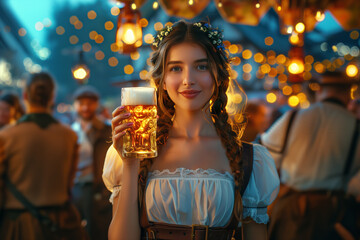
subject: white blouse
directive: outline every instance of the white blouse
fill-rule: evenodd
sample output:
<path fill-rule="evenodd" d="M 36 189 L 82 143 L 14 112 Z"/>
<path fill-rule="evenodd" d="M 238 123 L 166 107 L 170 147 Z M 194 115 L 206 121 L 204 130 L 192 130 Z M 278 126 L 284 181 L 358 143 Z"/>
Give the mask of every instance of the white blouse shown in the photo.
<path fill-rule="evenodd" d="M 213 169 L 200 169 L 192 170 L 183 168 L 179 168 L 174 171 L 164 170 L 160 171 L 156 170 L 149 173 L 146 189 L 146 205 L 149 222 L 162 222 L 172 224 L 189 225 L 196 224 L 207 225 L 211 227 L 223 227 L 229 222 L 234 204 L 234 179 L 232 174 L 228 172 L 221 173 Z M 243 218 L 250 217 L 257 223 L 266 223 L 270 220 L 267 214 L 267 207 L 277 196 L 279 189 L 279 178 L 272 158 L 266 148 L 258 144 L 254 144 L 254 155 L 253 170 L 247 187 L 242 197 L 243 203 Z M 111 146 L 108 151 L 106 157 L 103 172 L 103 179 L 106 186 L 112 193 L 110 200 L 111 203 L 113 198 L 118 195 L 121 189 L 122 161 L 116 150 Z"/>

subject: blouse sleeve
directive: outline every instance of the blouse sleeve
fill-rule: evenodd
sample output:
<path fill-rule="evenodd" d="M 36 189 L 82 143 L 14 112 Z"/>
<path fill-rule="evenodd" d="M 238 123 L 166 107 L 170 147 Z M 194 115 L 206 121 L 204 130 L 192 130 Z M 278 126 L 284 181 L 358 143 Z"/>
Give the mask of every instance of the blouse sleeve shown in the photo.
<path fill-rule="evenodd" d="M 243 195 L 243 217 L 244 219 L 248 217 L 252 218 L 256 223 L 260 223 L 264 224 L 268 223 L 269 219 L 267 212 L 267 206 L 273 202 L 277 195 L 279 191 L 279 187 L 280 183 L 278 173 L 277 173 L 274 161 L 270 154 L 266 148 L 258 144 L 254 144 L 254 153 L 253 170 L 247 187 Z"/>
<path fill-rule="evenodd" d="M 122 160 L 115 148 L 111 145 L 108 150 L 105 159 L 102 176 L 104 183 L 108 190 L 112 192 L 110 199 L 109 199 L 111 203 L 113 203 L 113 199 L 118 195 L 121 189 L 123 166 Z"/>

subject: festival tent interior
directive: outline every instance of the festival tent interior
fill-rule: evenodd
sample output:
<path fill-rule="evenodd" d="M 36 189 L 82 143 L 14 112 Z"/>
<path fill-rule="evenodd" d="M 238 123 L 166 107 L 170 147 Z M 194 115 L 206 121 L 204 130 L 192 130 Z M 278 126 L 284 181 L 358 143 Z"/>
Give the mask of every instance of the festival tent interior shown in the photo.
<path fill-rule="evenodd" d="M 1 0 L 0 5 L 0 91 L 7 89 L 19 92 L 30 73 L 42 71 L 48 71 L 54 76 L 58 84 L 56 110 L 60 112 L 71 111 L 72 94 L 79 85 L 87 84 L 97 87 L 106 106 L 113 108 L 120 104 L 120 87 L 145 85 L 149 76 L 149 60 L 154 33 L 182 18 L 190 22 L 207 21 L 224 32 L 224 43 L 232 58 L 232 72 L 231 77 L 241 85 L 249 95 L 260 94 L 270 103 L 276 102 L 276 98 L 272 91 L 279 91 L 285 96 L 294 101 L 289 101 L 291 107 L 309 107 L 310 101 L 304 93 L 306 88 L 316 89 L 317 85 L 311 82 L 317 75 L 327 70 L 343 69 L 350 77 L 359 78 L 360 35 L 360 0 L 326 0 L 322 1 L 300 0 L 118 0 L 114 1 L 106 0 Z M 353 87 L 353 97 L 359 96 L 358 89 Z"/>

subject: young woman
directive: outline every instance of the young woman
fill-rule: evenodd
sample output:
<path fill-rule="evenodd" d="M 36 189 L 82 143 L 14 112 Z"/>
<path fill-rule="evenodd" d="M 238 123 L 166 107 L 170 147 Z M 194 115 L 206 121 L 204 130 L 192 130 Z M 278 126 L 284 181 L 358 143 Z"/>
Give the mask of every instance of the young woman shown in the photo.
<path fill-rule="evenodd" d="M 232 122 L 226 109 L 228 98 L 226 94 L 229 86 L 229 57 L 223 46 L 221 32 L 202 22 L 192 24 L 181 21 L 158 32 L 154 42 L 154 50 L 151 60 L 153 66 L 152 79 L 156 85 L 158 101 L 158 116 L 157 140 L 159 155 L 156 159 L 132 159 L 121 157 L 122 138 L 128 128 L 132 128 L 131 124 L 121 122 L 130 116 L 120 107 L 113 112 L 112 126 L 113 130 L 113 146 L 109 149 L 104 167 L 103 179 L 108 188 L 112 191 L 113 217 L 109 230 L 109 239 L 180 239 L 238 239 L 239 234 L 236 228 L 242 224 L 245 239 L 266 239 L 266 224 L 268 220 L 265 209 L 277 195 L 279 181 L 273 161 L 266 149 L 258 144 L 253 147 L 253 158 L 252 173 L 245 192 L 242 197 L 237 193 L 243 183 L 244 169 L 243 165 L 242 144 L 238 139 L 242 128 L 228 123 Z M 138 202 L 142 200 L 141 188 L 137 184 L 145 180 L 143 210 L 140 217 Z M 241 216 L 246 220 L 239 224 L 241 217 L 236 218 L 236 227 L 230 227 L 233 217 L 233 208 L 236 216 Z"/>

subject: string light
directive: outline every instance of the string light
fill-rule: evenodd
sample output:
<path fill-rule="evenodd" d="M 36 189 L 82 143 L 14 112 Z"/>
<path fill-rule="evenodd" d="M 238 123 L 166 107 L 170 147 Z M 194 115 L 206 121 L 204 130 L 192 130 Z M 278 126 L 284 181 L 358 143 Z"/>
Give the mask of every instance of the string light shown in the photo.
<path fill-rule="evenodd" d="M 358 76 L 357 75 L 359 71 L 358 67 L 354 64 L 349 64 L 346 68 L 346 72 L 347 76 L 352 77 Z"/>
<path fill-rule="evenodd" d="M 321 11 L 320 10 L 316 12 L 315 19 L 319 22 L 323 21 L 325 18 L 325 14 Z"/>
<path fill-rule="evenodd" d="M 303 33 L 305 31 L 305 27 L 304 23 L 300 22 L 296 24 L 295 29 L 298 33 Z"/>

